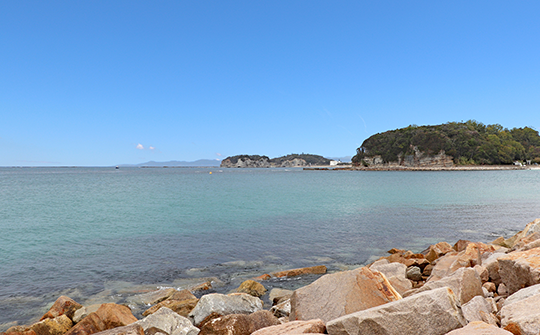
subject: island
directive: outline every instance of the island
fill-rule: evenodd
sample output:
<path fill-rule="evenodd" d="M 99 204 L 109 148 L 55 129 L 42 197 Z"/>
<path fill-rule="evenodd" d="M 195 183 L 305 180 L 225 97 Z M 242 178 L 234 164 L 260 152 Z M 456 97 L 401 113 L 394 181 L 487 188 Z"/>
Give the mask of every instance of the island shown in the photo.
<path fill-rule="evenodd" d="M 429 126 L 421 126 L 411 125 L 407 127 L 376 134 L 366 139 L 358 149 L 351 161 L 356 168 L 444 168 L 464 166 L 515 166 L 538 165 L 540 161 L 540 137 L 538 131 L 530 127 L 508 129 L 498 124 L 487 125 L 473 120 L 463 122 L 451 122 L 439 125 Z"/>
<path fill-rule="evenodd" d="M 291 154 L 271 159 L 267 156 L 253 155 L 238 155 L 225 158 L 221 163 L 220 167 L 227 168 L 264 168 L 287 167 L 296 167 L 319 166 L 329 166 L 333 160 L 331 160 L 318 155 L 308 154 L 301 153 L 303 154 Z"/>

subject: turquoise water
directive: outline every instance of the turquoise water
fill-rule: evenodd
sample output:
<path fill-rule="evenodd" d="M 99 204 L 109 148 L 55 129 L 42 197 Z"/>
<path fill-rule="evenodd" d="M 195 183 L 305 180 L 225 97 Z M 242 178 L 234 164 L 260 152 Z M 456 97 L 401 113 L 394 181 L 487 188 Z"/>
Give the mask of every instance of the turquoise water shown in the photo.
<path fill-rule="evenodd" d="M 307 171 L 299 169 L 264 169 L 120 168 L 0 168 L 0 324 L 12 321 L 29 322 L 60 294 L 69 293 L 83 302 L 93 296 L 119 293 L 110 286 L 151 284 L 170 285 L 179 279 L 199 276 L 218 276 L 224 283 L 222 291 L 228 290 L 244 277 L 280 269 L 323 264 L 334 270 L 360 265 L 394 247 L 420 251 L 430 244 L 443 240 L 453 243 L 461 238 L 488 242 L 501 235 L 508 236 L 540 216 L 540 170 L 510 171 L 405 172 Z M 286 285 L 301 285 L 301 281 Z M 284 283 L 269 283 L 276 287 Z"/>

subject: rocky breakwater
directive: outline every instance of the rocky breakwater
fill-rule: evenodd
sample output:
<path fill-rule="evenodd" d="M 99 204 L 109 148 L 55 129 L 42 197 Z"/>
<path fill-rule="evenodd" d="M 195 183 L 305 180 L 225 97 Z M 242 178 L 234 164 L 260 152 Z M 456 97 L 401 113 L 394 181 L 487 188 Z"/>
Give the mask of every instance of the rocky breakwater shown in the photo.
<path fill-rule="evenodd" d="M 40 320 L 30 325 L 13 326 L 0 335 L 184 335 L 220 335 L 321 334 L 341 335 L 360 334 L 383 334 L 390 335 L 429 334 L 433 335 L 488 334 L 536 335 L 540 333 L 540 218 L 526 225 L 524 230 L 507 239 L 501 237 L 490 243 L 461 240 L 452 245 L 446 242 L 437 243 L 418 253 L 399 249 L 391 249 L 388 255 L 364 267 L 327 274 L 324 266 L 296 269 L 268 274 L 244 282 L 235 291 L 228 294 L 211 293 L 202 295 L 199 300 L 188 290 L 163 289 L 136 297 L 131 301 L 140 301 L 148 307 L 140 321 L 133 315 L 129 307 L 112 303 L 84 307 L 66 296 L 60 297 Z M 308 274 L 324 274 L 310 284 L 292 291 L 277 288 L 267 291 L 265 281 L 274 278 L 302 276 Z M 273 306 L 265 309 L 261 297 L 268 299 Z"/>

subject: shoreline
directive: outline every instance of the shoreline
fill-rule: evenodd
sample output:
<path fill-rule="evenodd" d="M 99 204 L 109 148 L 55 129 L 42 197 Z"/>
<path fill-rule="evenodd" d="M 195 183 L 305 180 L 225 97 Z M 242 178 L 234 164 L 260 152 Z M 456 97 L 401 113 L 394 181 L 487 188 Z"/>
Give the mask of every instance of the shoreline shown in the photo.
<path fill-rule="evenodd" d="M 368 167 L 359 167 L 350 165 L 348 166 L 339 166 L 335 167 L 325 166 L 304 167 L 303 170 L 310 171 L 310 170 L 319 171 L 503 171 L 526 170 L 540 170 L 540 166 L 510 166 L 504 165 L 482 166 L 451 166 L 446 167 L 440 166 L 416 167 L 394 166 Z"/>

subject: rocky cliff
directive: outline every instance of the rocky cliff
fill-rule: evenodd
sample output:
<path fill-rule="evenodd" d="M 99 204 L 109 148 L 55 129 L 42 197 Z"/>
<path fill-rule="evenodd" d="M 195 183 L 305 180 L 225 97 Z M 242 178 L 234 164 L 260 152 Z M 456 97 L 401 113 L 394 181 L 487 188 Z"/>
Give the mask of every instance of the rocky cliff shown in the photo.
<path fill-rule="evenodd" d="M 259 168 L 282 167 L 304 167 L 312 165 L 330 165 L 330 160 L 318 155 L 304 154 L 291 154 L 289 155 L 270 159 L 266 156 L 252 155 L 238 155 L 225 158 L 221 163 L 220 167 L 229 168 Z"/>
<path fill-rule="evenodd" d="M 438 154 L 432 155 L 427 154 L 419 150 L 418 147 L 413 147 L 413 154 L 399 154 L 397 161 L 384 162 L 383 158 L 379 155 L 372 157 L 364 157 L 361 164 L 367 167 L 450 167 L 454 166 L 453 158 L 445 154 L 444 150 L 441 150 Z"/>

